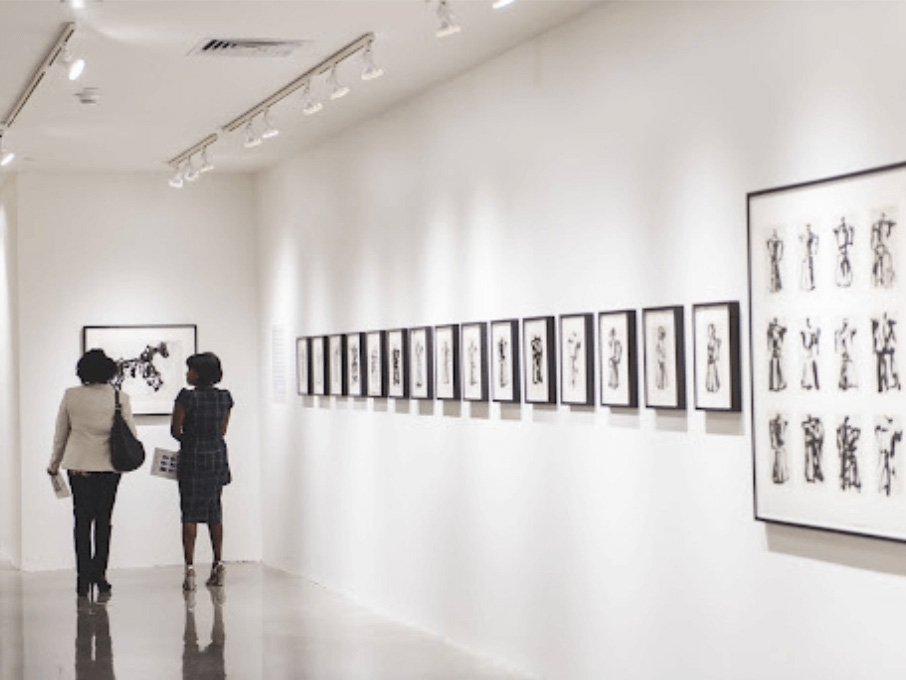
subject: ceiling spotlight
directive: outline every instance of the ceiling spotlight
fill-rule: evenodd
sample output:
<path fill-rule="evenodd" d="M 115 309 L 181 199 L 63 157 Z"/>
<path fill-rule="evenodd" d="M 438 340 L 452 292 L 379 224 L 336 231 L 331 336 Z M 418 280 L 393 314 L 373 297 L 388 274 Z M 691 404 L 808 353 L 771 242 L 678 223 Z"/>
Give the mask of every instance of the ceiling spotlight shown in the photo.
<path fill-rule="evenodd" d="M 372 80 L 383 75 L 383 69 L 377 67 L 374 61 L 371 42 L 370 42 L 363 52 L 363 57 L 364 66 L 361 76 L 362 80 Z"/>
<path fill-rule="evenodd" d="M 208 148 L 209 147 L 205 146 L 201 153 L 201 165 L 199 171 L 201 173 L 206 173 L 214 170 L 214 165 L 210 162 L 208 154 Z"/>
<path fill-rule="evenodd" d="M 303 113 L 306 115 L 312 115 L 320 111 L 324 107 L 321 103 L 313 98 L 310 91 L 311 87 L 311 81 L 309 80 L 305 85 L 303 91 Z"/>
<path fill-rule="evenodd" d="M 8 150 L 4 150 L 0 146 L 0 167 L 5 167 L 12 163 L 15 158 L 15 153 Z"/>
<path fill-rule="evenodd" d="M 350 89 L 349 87 L 341 85 L 338 80 L 337 73 L 337 65 L 335 64 L 331 70 L 328 80 L 331 89 L 329 97 L 332 101 L 338 99 L 349 93 Z"/>
<path fill-rule="evenodd" d="M 495 0 L 492 5 L 492 9 L 501 9 L 514 3 L 517 0 Z"/>
<path fill-rule="evenodd" d="M 183 178 L 182 173 L 179 167 L 180 166 L 176 166 L 176 172 L 168 181 L 169 186 L 173 188 L 178 189 L 183 187 Z"/>
<path fill-rule="evenodd" d="M 184 179 L 189 182 L 193 182 L 197 180 L 200 174 L 198 169 L 195 166 L 190 155 L 188 160 L 186 161 L 186 165 L 183 174 Z"/>
<path fill-rule="evenodd" d="M 447 0 L 439 0 L 438 5 L 437 13 L 440 20 L 440 25 L 436 32 L 436 36 L 440 38 L 455 34 L 461 30 L 459 25 L 456 22 Z"/>
<path fill-rule="evenodd" d="M 85 0 L 69 0 L 69 3 L 72 9 L 76 10 L 85 9 Z"/>
<path fill-rule="evenodd" d="M 280 134 L 278 129 L 271 123 L 269 116 L 269 109 L 266 109 L 263 115 L 263 118 L 265 130 L 261 135 L 262 139 L 271 139 L 276 137 Z"/>
<path fill-rule="evenodd" d="M 244 148 L 252 148 L 261 145 L 262 139 L 255 135 L 253 127 L 254 118 L 248 121 L 246 128 L 246 134 L 244 144 Z"/>
<path fill-rule="evenodd" d="M 69 47 L 64 47 L 61 57 L 62 62 L 68 67 L 68 77 L 70 81 L 74 81 L 80 78 L 84 71 L 86 63 L 83 58 L 74 58 L 68 48 Z"/>

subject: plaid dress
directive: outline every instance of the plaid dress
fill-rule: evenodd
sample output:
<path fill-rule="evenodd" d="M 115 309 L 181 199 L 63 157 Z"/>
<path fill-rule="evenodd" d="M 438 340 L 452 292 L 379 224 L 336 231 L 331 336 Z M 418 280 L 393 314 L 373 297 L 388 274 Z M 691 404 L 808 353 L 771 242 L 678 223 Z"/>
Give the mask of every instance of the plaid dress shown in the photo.
<path fill-rule="evenodd" d="M 221 494 L 223 486 L 230 483 L 231 479 L 226 442 L 221 435 L 224 419 L 234 403 L 229 391 L 216 388 L 182 389 L 176 399 L 176 403 L 182 405 L 185 415 L 177 472 L 183 523 L 195 523 L 218 524 L 222 521 Z"/>

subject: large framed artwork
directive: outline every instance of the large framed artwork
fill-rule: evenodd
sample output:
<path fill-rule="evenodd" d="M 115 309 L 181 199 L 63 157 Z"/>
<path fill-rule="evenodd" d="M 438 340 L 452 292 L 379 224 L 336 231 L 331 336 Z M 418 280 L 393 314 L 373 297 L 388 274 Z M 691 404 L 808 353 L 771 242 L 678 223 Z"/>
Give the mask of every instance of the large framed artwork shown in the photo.
<path fill-rule="evenodd" d="M 345 370 L 346 390 L 345 394 L 352 397 L 365 397 L 365 351 L 364 334 L 360 332 L 345 334 L 345 351 L 346 363 Z"/>
<path fill-rule="evenodd" d="M 311 377 L 311 358 L 310 353 L 311 339 L 307 337 L 298 337 L 296 340 L 296 364 L 297 386 L 297 393 L 304 396 L 312 394 Z"/>
<path fill-rule="evenodd" d="M 461 334 L 463 399 L 469 401 L 488 401 L 489 392 L 488 379 L 488 350 L 487 323 L 466 323 L 461 326 Z"/>
<path fill-rule="evenodd" d="M 492 397 L 495 402 L 512 403 L 519 403 L 521 399 L 521 386 L 519 364 L 520 351 L 519 334 L 519 323 L 518 319 L 491 321 L 491 375 Z"/>
<path fill-rule="evenodd" d="M 601 405 L 615 407 L 634 408 L 638 406 L 637 318 L 635 310 L 620 310 L 598 313 L 600 367 Z"/>
<path fill-rule="evenodd" d="M 387 397 L 387 373 L 385 369 L 385 355 L 387 351 L 387 334 L 383 331 L 371 331 L 366 334 L 366 343 L 365 347 L 367 396 L 377 398 Z"/>
<path fill-rule="evenodd" d="M 565 315 L 560 316 L 560 359 L 561 403 L 573 405 L 594 405 L 594 323 L 592 313 Z"/>
<path fill-rule="evenodd" d="M 387 384 L 387 395 L 392 398 L 400 399 L 409 398 L 409 383 L 408 379 L 409 361 L 409 335 L 405 329 L 396 329 L 386 332 L 386 365 L 385 376 Z"/>
<path fill-rule="evenodd" d="M 906 163 L 748 194 L 750 341 L 755 507 L 756 519 L 906 541 L 906 491 L 902 482 L 906 399 L 900 375 L 902 324 L 906 316 L 906 239 L 903 234 L 906 211 Z"/>
<path fill-rule="evenodd" d="M 460 339 L 459 334 L 459 325 L 455 324 L 436 326 L 434 339 L 436 372 L 435 381 L 435 397 L 440 400 L 459 400 L 461 395 L 459 348 Z"/>
<path fill-rule="evenodd" d="M 347 392 L 346 373 L 346 335 L 332 335 L 328 337 L 328 368 L 327 373 L 328 391 L 331 396 L 345 396 Z"/>
<path fill-rule="evenodd" d="M 684 311 L 682 306 L 643 309 L 643 315 L 646 405 L 652 408 L 682 410 L 686 408 L 685 356 L 684 333 Z"/>
<path fill-rule="evenodd" d="M 118 372 L 113 383 L 130 395 L 133 414 L 138 415 L 168 415 L 172 413 L 175 399 L 181 389 L 185 387 L 186 359 L 197 351 L 197 327 L 193 325 L 138 325 L 132 326 L 84 326 L 82 332 L 83 351 L 96 348 L 101 349 L 117 363 Z"/>
<path fill-rule="evenodd" d="M 525 399 L 527 403 L 540 404 L 553 404 L 557 401 L 555 318 L 550 316 L 523 319 L 523 363 L 525 375 Z"/>
<path fill-rule="evenodd" d="M 695 378 L 694 387 L 696 409 L 703 410 L 741 412 L 741 380 L 739 339 L 740 319 L 739 303 L 734 301 L 693 305 L 694 351 Z"/>
<path fill-rule="evenodd" d="M 416 399 L 433 399 L 434 394 L 433 371 L 433 344 L 432 327 L 417 327 L 409 330 L 409 354 L 410 358 L 409 369 L 410 397 Z"/>
<path fill-rule="evenodd" d="M 327 350 L 328 342 L 326 336 L 311 337 L 311 394 L 324 397 L 327 393 L 327 385 L 328 361 Z"/>

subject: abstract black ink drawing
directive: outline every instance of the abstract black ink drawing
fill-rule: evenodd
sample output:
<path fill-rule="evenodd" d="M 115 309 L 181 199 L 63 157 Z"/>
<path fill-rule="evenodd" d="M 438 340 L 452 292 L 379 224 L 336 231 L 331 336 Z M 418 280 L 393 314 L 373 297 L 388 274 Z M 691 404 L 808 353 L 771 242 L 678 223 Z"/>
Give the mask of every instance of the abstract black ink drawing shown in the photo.
<path fill-rule="evenodd" d="M 788 481 L 790 475 L 789 470 L 788 456 L 786 450 L 786 433 L 788 421 L 779 414 L 768 422 L 769 430 L 770 444 L 773 454 L 772 481 L 776 484 L 783 484 Z"/>
<path fill-rule="evenodd" d="M 656 360 L 655 384 L 657 389 L 665 391 L 668 387 L 667 358 L 667 329 L 663 326 L 657 326 L 655 350 Z"/>
<path fill-rule="evenodd" d="M 873 351 L 876 359 L 876 369 L 877 389 L 879 393 L 901 389 L 896 362 L 896 336 L 895 329 L 896 321 L 887 317 L 889 316 L 885 312 L 880 319 L 872 318 Z"/>
<path fill-rule="evenodd" d="M 893 419 L 887 416 L 882 416 L 880 423 L 875 427 L 875 432 L 879 456 L 879 492 L 889 497 L 892 490 L 893 480 L 896 476 L 895 456 L 897 444 L 903 441 L 903 431 L 895 427 Z"/>
<path fill-rule="evenodd" d="M 822 466 L 823 450 L 825 433 L 822 422 L 819 418 L 809 415 L 801 424 L 803 430 L 805 454 L 805 480 L 810 483 L 823 482 L 824 478 Z"/>
<path fill-rule="evenodd" d="M 580 369 L 579 363 L 581 356 L 581 351 L 583 347 L 583 342 L 578 332 L 571 332 L 567 342 L 569 365 L 569 378 L 571 387 L 575 388 L 579 385 Z"/>
<path fill-rule="evenodd" d="M 717 335 L 717 330 L 715 324 L 709 323 L 707 329 L 707 362 L 705 382 L 705 387 L 707 391 L 713 393 L 719 391 L 721 383 L 720 379 L 719 370 L 721 340 Z"/>
<path fill-rule="evenodd" d="M 147 345 L 138 357 L 126 359 L 116 359 L 117 373 L 113 381 L 113 385 L 117 390 L 121 389 L 124 380 L 128 378 L 138 378 L 144 380 L 147 385 L 157 392 L 164 386 L 163 377 L 153 362 L 154 357 L 159 355 L 163 358 L 169 358 L 169 350 L 166 342 L 162 342 L 156 345 Z"/>
<path fill-rule="evenodd" d="M 783 344 L 787 329 L 786 327 L 781 325 L 775 317 L 770 321 L 767 331 L 767 339 L 769 358 L 769 390 L 775 392 L 784 390 L 787 385 L 783 371 Z"/>
<path fill-rule="evenodd" d="M 852 489 L 861 490 L 861 482 L 858 464 L 857 450 L 861 429 L 850 424 L 850 419 L 847 415 L 837 429 L 837 446 L 840 459 L 840 483 L 843 490 Z"/>
<path fill-rule="evenodd" d="M 421 340 L 416 340 L 414 348 L 414 352 L 416 357 L 416 365 L 415 382 L 416 386 L 420 388 L 424 386 L 425 378 L 424 364 L 425 354 L 425 347 Z"/>
<path fill-rule="evenodd" d="M 618 337 L 616 328 L 612 327 L 609 332 L 608 337 L 608 386 L 613 389 L 618 389 L 620 386 L 620 363 L 622 359 L 623 347 Z"/>
<path fill-rule="evenodd" d="M 810 390 L 820 390 L 817 359 L 819 353 L 820 341 L 820 328 L 813 328 L 810 319 L 806 319 L 806 327 L 801 331 L 802 349 L 802 370 L 801 385 L 803 389 Z"/>
<path fill-rule="evenodd" d="M 443 341 L 441 345 L 442 373 L 442 378 L 441 383 L 449 385 L 452 381 L 452 349 L 447 341 Z"/>
<path fill-rule="evenodd" d="M 840 368 L 838 382 L 838 388 L 844 391 L 857 388 L 857 375 L 853 358 L 853 350 L 857 329 L 850 323 L 849 319 L 844 319 L 840 327 L 835 332 L 835 349 L 840 359 Z"/>
<path fill-rule="evenodd" d="M 394 386 L 400 386 L 402 383 L 402 351 L 400 347 L 394 347 L 391 352 L 391 380 Z"/>
<path fill-rule="evenodd" d="M 801 263 L 800 286 L 803 291 L 811 291 L 815 289 L 815 259 L 817 255 L 819 242 L 819 238 L 812 229 L 810 224 L 806 224 L 805 230 L 800 236 L 800 240 L 802 244 L 802 258 Z"/>
<path fill-rule="evenodd" d="M 358 344 L 350 342 L 348 350 L 350 357 L 349 367 L 350 373 L 350 384 L 358 384 L 360 377 L 360 367 L 359 363 L 360 359 L 360 354 Z"/>
<path fill-rule="evenodd" d="M 469 365 L 469 369 L 468 373 L 469 377 L 469 383 L 472 387 L 478 385 L 480 380 L 479 371 L 479 355 L 479 348 L 474 339 L 470 338 L 467 349 Z"/>
<path fill-rule="evenodd" d="M 779 238 L 776 228 L 766 243 L 768 252 L 770 268 L 769 285 L 769 291 L 772 293 L 780 292 L 783 288 L 781 276 L 781 263 L 784 253 L 783 241 Z"/>
<path fill-rule="evenodd" d="M 380 353 L 378 348 L 374 347 L 371 351 L 369 359 L 369 365 L 370 379 L 373 385 L 380 382 Z"/>
<path fill-rule="evenodd" d="M 541 335 L 533 334 L 530 341 L 531 353 L 531 375 L 533 384 L 540 385 L 544 383 L 544 366 L 543 362 L 544 354 L 544 343 Z"/>
<path fill-rule="evenodd" d="M 497 349 L 498 369 L 497 373 L 498 377 L 498 384 L 500 388 L 506 388 L 509 384 L 510 346 L 509 339 L 501 335 L 497 342 Z"/>
<path fill-rule="evenodd" d="M 872 273 L 872 282 L 875 287 L 891 288 L 895 280 L 895 275 L 892 252 L 890 248 L 889 243 L 896 222 L 887 217 L 886 213 L 882 212 L 878 220 L 873 223 L 871 229 Z"/>
<path fill-rule="evenodd" d="M 840 224 L 833 229 L 837 245 L 837 259 L 835 273 L 835 282 L 838 287 L 847 287 L 851 286 L 853 279 L 853 272 L 850 251 L 854 244 L 854 237 L 855 233 L 854 226 L 847 223 L 845 217 L 841 217 Z"/>

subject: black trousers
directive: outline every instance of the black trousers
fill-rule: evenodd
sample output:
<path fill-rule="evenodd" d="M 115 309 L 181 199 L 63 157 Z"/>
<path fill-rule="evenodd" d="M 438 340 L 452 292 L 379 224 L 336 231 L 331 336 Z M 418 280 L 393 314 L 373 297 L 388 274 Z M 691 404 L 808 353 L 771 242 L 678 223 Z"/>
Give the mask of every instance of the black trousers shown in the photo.
<path fill-rule="evenodd" d="M 109 556 L 110 540 L 112 527 L 110 522 L 121 474 L 116 472 L 101 472 L 77 473 L 69 472 L 68 476 L 73 499 L 74 525 L 74 538 L 78 579 L 88 582 L 101 580 L 105 577 Z"/>

